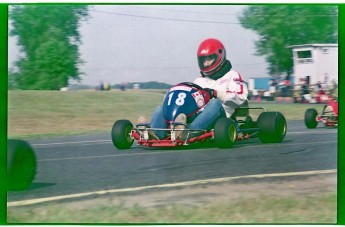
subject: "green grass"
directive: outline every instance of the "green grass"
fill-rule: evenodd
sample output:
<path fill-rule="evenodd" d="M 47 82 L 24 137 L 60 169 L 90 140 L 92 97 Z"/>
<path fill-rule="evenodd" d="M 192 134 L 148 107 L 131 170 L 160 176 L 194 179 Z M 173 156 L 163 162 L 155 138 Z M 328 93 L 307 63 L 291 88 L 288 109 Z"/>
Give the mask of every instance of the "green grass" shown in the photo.
<path fill-rule="evenodd" d="M 8 208 L 8 217 L 7 221 L 10 223 L 119 223 L 123 224 L 128 223 L 144 223 L 161 224 L 165 223 L 218 224 L 243 223 L 252 224 L 265 223 L 288 224 L 334 223 L 336 222 L 337 197 L 336 193 L 321 194 L 323 195 L 288 197 L 276 197 L 260 196 L 256 198 L 245 198 L 238 200 L 225 201 L 200 205 L 181 205 L 177 204 L 173 205 L 146 208 L 136 205 L 126 209 L 122 204 L 114 205 L 110 199 L 104 203 L 91 206 L 72 206 L 68 203 L 62 203 L 48 204 L 44 206 L 30 207 L 12 207 Z"/>
<path fill-rule="evenodd" d="M 40 206 L 7 207 L 7 222 L 12 223 L 192 223 L 196 224 L 213 223 L 220 223 L 224 224 L 239 223 L 336 223 L 336 193 L 321 193 L 313 196 L 285 197 L 273 197 L 263 196 L 206 204 L 201 206 L 175 205 L 145 208 L 137 205 L 129 208 L 119 204 L 113 205 L 110 197 L 108 202 L 101 204 L 94 204 L 78 207 L 69 203 L 51 203 Z M 164 95 L 162 91 L 129 90 L 125 91 L 109 91 L 105 92 L 95 91 L 62 92 L 56 91 L 8 91 L 8 137 L 24 137 L 77 134 L 82 133 L 104 131 L 110 132 L 113 123 L 119 119 L 127 119 L 133 122 L 140 116 L 150 117 L 155 107 L 160 104 Z M 263 103 L 249 103 L 253 107 L 263 106 L 267 111 L 281 111 L 288 120 L 303 120 L 305 109 L 314 107 L 320 112 L 323 105 L 309 104 L 294 104 L 261 102 Z"/>
<path fill-rule="evenodd" d="M 82 133 L 104 131 L 110 131 L 114 122 L 119 119 L 127 119 L 135 123 L 139 116 L 144 116 L 149 119 L 156 106 L 161 104 L 164 94 L 163 90 L 129 90 L 123 91 L 115 90 L 103 92 L 97 91 L 83 91 L 71 92 L 49 91 L 30 91 L 10 90 L 8 94 L 8 136 L 13 138 L 20 137 L 28 137 L 41 136 L 78 134 Z M 283 103 L 279 104 L 275 103 L 264 102 L 262 103 L 250 103 L 250 106 L 262 106 L 268 111 L 279 111 L 283 113 L 287 119 L 303 119 L 305 110 L 311 107 L 321 111 L 323 105 L 311 104 L 295 104 Z M 253 110 L 254 115 L 258 114 Z"/>
<path fill-rule="evenodd" d="M 112 91 L 106 92 L 86 91 L 70 92 L 48 91 L 9 91 L 8 98 L 8 133 L 9 137 L 42 135 L 75 134 L 84 132 L 105 131 L 110 131 L 114 122 L 119 119 L 127 119 L 135 122 L 140 115 L 150 117 L 151 113 L 157 105 L 161 102 L 163 95 L 155 92 L 131 91 Z"/>

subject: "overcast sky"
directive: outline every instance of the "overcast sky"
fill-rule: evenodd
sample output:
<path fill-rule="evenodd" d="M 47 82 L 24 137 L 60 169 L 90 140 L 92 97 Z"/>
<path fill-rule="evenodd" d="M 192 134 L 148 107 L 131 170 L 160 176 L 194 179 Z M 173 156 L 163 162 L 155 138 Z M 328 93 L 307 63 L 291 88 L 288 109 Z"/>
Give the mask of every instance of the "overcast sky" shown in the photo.
<path fill-rule="evenodd" d="M 226 47 L 228 59 L 232 62 L 233 69 L 239 72 L 245 79 L 268 76 L 266 68 L 267 64 L 263 57 L 255 56 L 254 42 L 259 38 L 253 31 L 242 28 L 237 18 L 247 6 L 233 5 L 220 6 L 210 5 L 106 5 L 90 6 L 90 18 L 86 21 L 81 23 L 80 30 L 82 41 L 80 48 L 81 57 L 86 63 L 80 66 L 80 70 L 86 74 L 82 76 L 81 84 L 96 85 L 102 81 L 113 84 L 118 84 L 124 82 L 134 82 L 157 81 L 172 84 L 184 81 L 193 81 L 195 77 L 200 75 L 197 63 L 196 54 L 199 43 L 206 38 L 213 37 L 221 40 Z M 9 36 L 9 67 L 19 55 L 15 38 Z"/>

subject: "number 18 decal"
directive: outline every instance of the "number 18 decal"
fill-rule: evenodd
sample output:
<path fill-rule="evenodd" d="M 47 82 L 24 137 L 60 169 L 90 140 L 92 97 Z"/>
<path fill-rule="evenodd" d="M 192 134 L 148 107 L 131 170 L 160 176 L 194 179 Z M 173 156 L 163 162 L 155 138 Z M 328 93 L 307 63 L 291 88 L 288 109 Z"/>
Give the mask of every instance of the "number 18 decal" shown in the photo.
<path fill-rule="evenodd" d="M 180 92 L 178 95 L 178 97 L 175 101 L 176 105 L 182 106 L 185 102 L 186 94 L 184 92 Z M 173 92 L 169 94 L 168 107 L 171 103 L 171 100 L 174 94 L 174 92 Z"/>

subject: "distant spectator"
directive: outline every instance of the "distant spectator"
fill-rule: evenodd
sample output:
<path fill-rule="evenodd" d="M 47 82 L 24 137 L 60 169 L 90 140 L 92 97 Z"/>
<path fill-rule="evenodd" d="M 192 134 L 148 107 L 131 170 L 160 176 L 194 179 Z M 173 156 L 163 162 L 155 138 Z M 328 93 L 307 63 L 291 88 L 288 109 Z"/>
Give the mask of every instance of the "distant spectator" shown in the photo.
<path fill-rule="evenodd" d="M 289 76 L 286 76 L 283 81 L 282 79 L 280 83 L 279 82 L 281 95 L 283 97 L 285 97 L 289 96 L 290 87 L 291 85 L 289 77 L 290 78 Z"/>
<path fill-rule="evenodd" d="M 316 92 L 314 93 L 318 93 L 322 88 L 322 85 L 320 81 L 318 81 L 316 85 L 314 91 Z"/>
<path fill-rule="evenodd" d="M 309 94 L 309 90 L 308 85 L 304 83 L 302 86 L 302 95 L 304 95 Z"/>
<path fill-rule="evenodd" d="M 306 98 L 307 95 L 309 95 L 309 87 L 306 80 L 304 79 L 302 79 L 301 94 L 301 103 L 305 103 L 309 101 Z"/>
<path fill-rule="evenodd" d="M 338 88 L 337 81 L 334 79 L 333 79 L 330 86 L 330 91 L 329 89 L 330 96 L 335 97 L 339 96 L 338 95 L 337 92 Z"/>
<path fill-rule="evenodd" d="M 271 95 L 271 96 L 275 97 L 276 91 L 276 87 L 277 83 L 276 83 L 275 79 L 270 79 L 269 84 L 269 91 Z"/>
<path fill-rule="evenodd" d="M 291 86 L 290 75 L 287 75 L 285 78 L 284 82 L 286 89 L 286 94 L 284 95 L 288 96 L 291 96 L 290 92 L 291 90 Z"/>
<path fill-rule="evenodd" d="M 328 76 L 326 73 L 324 81 L 322 85 L 322 87 L 326 92 L 329 88 L 329 84 L 330 86 Z"/>
<path fill-rule="evenodd" d="M 254 100 L 258 100 L 259 98 L 259 94 L 257 90 L 258 89 L 253 89 L 253 94 Z"/>
<path fill-rule="evenodd" d="M 120 87 L 121 91 L 125 91 L 126 89 L 126 83 L 124 82 L 122 83 L 121 83 Z"/>

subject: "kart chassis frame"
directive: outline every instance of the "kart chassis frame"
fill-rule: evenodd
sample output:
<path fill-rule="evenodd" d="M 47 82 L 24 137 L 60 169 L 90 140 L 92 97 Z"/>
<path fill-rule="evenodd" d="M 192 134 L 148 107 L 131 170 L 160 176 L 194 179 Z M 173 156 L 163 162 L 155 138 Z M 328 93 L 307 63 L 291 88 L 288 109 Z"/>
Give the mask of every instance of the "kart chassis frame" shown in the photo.
<path fill-rule="evenodd" d="M 137 140 L 138 144 L 149 147 L 174 147 L 184 145 L 188 145 L 197 141 L 203 142 L 209 139 L 214 139 L 214 128 L 209 131 L 200 129 L 191 129 L 187 128 L 187 126 L 181 123 L 173 122 L 171 124 L 171 128 L 164 129 L 162 128 L 152 128 L 147 124 L 138 124 L 131 130 L 130 135 L 131 139 Z M 231 117 L 234 121 L 236 129 L 237 135 L 237 140 L 247 140 L 256 137 L 260 129 L 256 127 L 250 128 L 241 128 L 241 125 L 246 123 L 243 119 L 238 120 L 237 117 L 247 117 L 249 109 L 260 109 L 266 112 L 265 108 L 261 107 L 237 107 L 234 113 Z M 159 139 L 154 133 L 154 131 L 167 131 L 169 132 L 167 137 L 163 139 Z M 176 136 L 176 132 L 186 133 L 185 139 L 180 139 Z M 186 128 L 183 129 L 175 127 L 180 125 L 184 125 Z"/>

